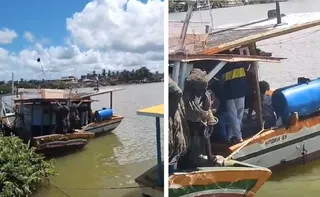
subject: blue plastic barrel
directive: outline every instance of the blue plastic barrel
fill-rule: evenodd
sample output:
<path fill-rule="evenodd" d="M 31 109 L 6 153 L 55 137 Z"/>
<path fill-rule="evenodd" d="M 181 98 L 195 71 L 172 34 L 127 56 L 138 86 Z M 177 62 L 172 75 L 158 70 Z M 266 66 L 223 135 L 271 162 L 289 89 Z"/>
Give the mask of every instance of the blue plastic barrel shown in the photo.
<path fill-rule="evenodd" d="M 100 110 L 98 110 L 95 112 L 95 116 L 96 120 L 100 120 L 98 121 L 109 119 L 113 116 L 113 112 L 112 109 L 108 108 L 104 108 Z"/>
<path fill-rule="evenodd" d="M 307 116 L 319 111 L 320 107 L 320 78 L 315 80 L 308 82 L 310 83 L 297 84 L 278 89 L 273 92 L 272 99 L 272 103 L 275 111 L 278 116 L 282 118 L 283 123 L 287 123 L 289 118 L 290 114 L 294 112 L 298 112 L 299 117 Z"/>

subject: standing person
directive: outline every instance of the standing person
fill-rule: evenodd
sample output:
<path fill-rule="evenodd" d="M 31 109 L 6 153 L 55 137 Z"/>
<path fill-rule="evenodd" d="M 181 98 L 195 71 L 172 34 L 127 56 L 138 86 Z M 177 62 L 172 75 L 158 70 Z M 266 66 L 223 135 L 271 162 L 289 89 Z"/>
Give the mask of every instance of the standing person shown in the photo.
<path fill-rule="evenodd" d="M 188 150 L 188 156 L 190 160 L 186 162 L 188 163 L 193 167 L 208 165 L 211 166 L 217 164 L 218 161 L 216 156 L 212 154 L 211 150 L 211 146 L 210 137 L 213 130 L 213 126 L 217 123 L 217 119 L 213 115 L 211 108 L 211 98 L 210 94 L 207 90 L 208 86 L 208 82 L 206 78 L 206 72 L 200 69 L 194 68 L 190 73 L 185 82 L 185 85 L 183 93 L 183 100 L 185 108 L 185 117 L 188 124 L 190 135 L 190 144 Z M 206 156 L 208 158 L 203 158 L 202 156 Z"/>
<path fill-rule="evenodd" d="M 224 82 L 224 94 L 226 102 L 226 111 L 228 119 L 230 124 L 228 128 L 228 139 L 230 143 L 238 143 L 243 141 L 242 136 L 241 128 L 245 105 L 245 98 L 247 91 L 246 69 L 248 68 L 248 63 L 244 62 L 237 62 L 233 63 L 227 63 L 221 71 L 223 74 L 222 78 Z"/>

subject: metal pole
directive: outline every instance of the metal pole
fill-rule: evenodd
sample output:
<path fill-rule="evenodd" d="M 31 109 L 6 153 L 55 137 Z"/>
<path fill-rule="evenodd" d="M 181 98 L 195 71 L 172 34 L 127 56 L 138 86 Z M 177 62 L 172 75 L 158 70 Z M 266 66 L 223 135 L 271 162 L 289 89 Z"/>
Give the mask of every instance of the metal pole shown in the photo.
<path fill-rule="evenodd" d="M 12 71 L 12 95 L 14 92 L 14 73 Z"/>
<path fill-rule="evenodd" d="M 276 1 L 276 11 L 277 21 L 277 25 L 281 24 L 282 21 L 281 20 L 280 4 L 279 1 Z"/>
<path fill-rule="evenodd" d="M 186 36 L 190 20 L 192 16 L 193 8 L 194 4 L 198 3 L 197 2 L 196 0 L 189 0 L 191 1 L 187 1 L 188 7 L 188 11 L 187 11 L 185 20 L 181 31 L 180 40 L 180 50 L 183 49 Z"/>
<path fill-rule="evenodd" d="M 110 108 L 113 109 L 113 92 L 110 92 Z"/>
<path fill-rule="evenodd" d="M 164 184 L 163 179 L 162 165 L 161 152 L 161 139 L 160 135 L 161 137 L 160 126 L 160 118 L 158 117 L 156 117 L 156 134 L 157 150 L 157 168 L 158 178 L 158 182 L 161 186 L 162 185 Z"/>

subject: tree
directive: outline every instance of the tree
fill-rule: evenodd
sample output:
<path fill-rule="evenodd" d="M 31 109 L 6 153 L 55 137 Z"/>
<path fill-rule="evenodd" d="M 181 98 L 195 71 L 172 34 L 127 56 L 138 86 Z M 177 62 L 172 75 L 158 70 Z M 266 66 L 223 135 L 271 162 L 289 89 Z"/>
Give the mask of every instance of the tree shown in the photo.
<path fill-rule="evenodd" d="M 106 75 L 106 71 L 107 70 L 103 69 L 102 74 L 102 75 L 105 79 Z"/>
<path fill-rule="evenodd" d="M 112 76 L 111 75 L 111 71 L 109 69 L 108 71 L 108 77 Z"/>
<path fill-rule="evenodd" d="M 92 73 L 94 77 L 96 76 L 96 72 L 95 69 Z"/>

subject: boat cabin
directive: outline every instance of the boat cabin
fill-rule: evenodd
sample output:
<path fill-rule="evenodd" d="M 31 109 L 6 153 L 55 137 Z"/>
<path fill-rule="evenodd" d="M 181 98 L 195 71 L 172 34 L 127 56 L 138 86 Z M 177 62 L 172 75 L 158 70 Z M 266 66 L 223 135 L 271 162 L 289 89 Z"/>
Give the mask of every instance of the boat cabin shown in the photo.
<path fill-rule="evenodd" d="M 100 117 L 106 116 L 110 119 L 113 115 L 112 110 L 112 93 L 114 89 L 108 91 L 75 93 L 63 90 L 42 89 L 39 93 L 35 93 L 33 96 L 20 94 L 20 98 L 14 100 L 14 104 L 19 118 L 15 125 L 15 133 L 26 140 L 36 137 L 54 134 L 61 134 L 72 133 L 78 130 L 82 130 L 87 125 L 94 122 L 98 123 L 104 120 Z M 110 93 L 110 102 L 108 108 L 106 108 L 93 112 L 91 108 L 92 102 L 97 101 L 90 98 L 93 96 Z M 101 116 L 101 111 L 105 112 Z M 106 110 L 109 114 L 105 114 Z"/>

